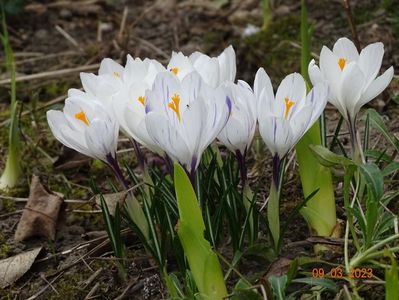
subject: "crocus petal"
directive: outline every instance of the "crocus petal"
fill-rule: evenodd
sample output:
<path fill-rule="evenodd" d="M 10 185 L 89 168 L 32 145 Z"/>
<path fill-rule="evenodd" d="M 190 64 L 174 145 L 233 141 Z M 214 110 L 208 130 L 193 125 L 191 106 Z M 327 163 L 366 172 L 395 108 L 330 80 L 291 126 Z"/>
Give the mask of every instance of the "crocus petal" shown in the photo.
<path fill-rule="evenodd" d="M 144 81 L 143 80 L 147 74 L 147 68 L 145 63 L 139 58 L 134 59 L 132 56 L 128 55 L 124 73 L 123 75 L 123 79 L 126 84 L 127 84 Z"/>
<path fill-rule="evenodd" d="M 97 83 L 96 79 L 96 75 L 95 75 L 91 73 L 87 73 L 81 72 L 80 75 L 80 77 L 82 84 L 84 90 L 91 95 L 94 96 L 96 95 Z"/>
<path fill-rule="evenodd" d="M 316 84 L 321 82 L 325 80 L 325 79 L 319 67 L 315 64 L 315 60 L 313 59 L 312 59 L 309 64 L 308 67 L 308 72 L 310 80 L 313 86 L 317 85 Z"/>
<path fill-rule="evenodd" d="M 393 67 L 392 66 L 387 70 L 382 74 L 382 75 L 378 77 L 373 81 L 371 83 L 368 87 L 363 93 L 360 100 L 356 103 L 355 111 L 359 111 L 362 106 L 370 101 L 380 94 L 388 86 L 391 81 L 393 77 L 394 73 Z"/>
<path fill-rule="evenodd" d="M 109 58 L 104 58 L 101 62 L 100 67 L 98 73 L 100 75 L 107 74 L 115 76 L 121 79 L 123 75 L 124 69 L 122 66 L 113 60 Z"/>
<path fill-rule="evenodd" d="M 90 148 L 95 155 L 96 158 L 106 161 L 107 154 L 115 155 L 116 151 L 116 143 L 117 135 L 114 134 L 116 124 L 110 123 L 104 120 L 96 119 L 91 122 L 91 123 L 85 132 L 86 143 Z"/>
<path fill-rule="evenodd" d="M 243 154 L 247 146 L 248 140 L 248 134 L 246 126 L 242 123 L 242 119 L 239 114 L 237 117 L 230 117 L 225 127 L 218 136 L 218 138 L 231 152 L 235 153 L 236 150 L 239 150 Z M 242 114 L 241 117 L 245 117 Z"/>
<path fill-rule="evenodd" d="M 188 74 L 194 71 L 192 64 L 187 56 L 186 56 L 181 52 L 175 53 L 177 52 L 172 52 L 172 56 L 170 61 L 166 69 L 174 74 L 181 80 Z"/>
<path fill-rule="evenodd" d="M 184 139 L 176 129 L 170 123 L 164 115 L 156 112 L 151 112 L 146 115 L 145 121 L 148 132 L 151 137 L 158 146 L 162 149 L 175 161 L 177 161 L 188 168 L 191 166 L 192 154 Z"/>
<path fill-rule="evenodd" d="M 263 68 L 259 68 L 255 76 L 254 85 L 254 93 L 257 100 L 257 110 L 259 115 L 264 109 L 267 109 L 267 107 L 270 107 L 270 103 L 274 102 L 274 93 L 272 84 L 270 78 L 266 72 Z M 269 102 L 269 105 L 265 104 Z"/>
<path fill-rule="evenodd" d="M 309 93 L 308 93 L 306 102 L 312 105 L 313 109 L 312 110 L 312 116 L 310 120 L 307 128 L 306 131 L 317 121 L 324 110 L 327 103 L 327 101 L 329 93 L 329 87 L 327 82 L 323 81 L 315 85 Z"/>
<path fill-rule="evenodd" d="M 353 119 L 358 111 L 355 111 L 356 103 L 360 100 L 361 94 L 365 84 L 365 78 L 362 72 L 356 63 L 352 62 L 347 65 L 343 71 L 341 79 L 341 90 L 340 98 L 342 106 L 346 108 L 349 118 Z"/>
<path fill-rule="evenodd" d="M 368 86 L 375 78 L 379 72 L 381 66 L 384 53 L 384 47 L 381 42 L 377 42 L 369 45 L 364 48 L 361 52 L 359 57 L 358 64 L 366 79 L 366 86 Z"/>
<path fill-rule="evenodd" d="M 220 83 L 222 83 L 226 81 L 229 81 L 234 82 L 236 75 L 236 57 L 234 49 L 231 45 L 228 47 L 218 56 L 219 66 L 220 76 L 219 74 Z"/>
<path fill-rule="evenodd" d="M 283 80 L 278 88 L 275 99 L 276 103 L 272 106 L 273 112 L 276 116 L 283 117 L 285 113 L 285 102 L 286 98 L 295 103 L 293 109 L 294 110 L 296 106 L 300 104 L 300 102 L 304 100 L 306 96 L 306 85 L 304 80 L 302 76 L 298 73 L 294 73 L 286 76 Z"/>
<path fill-rule="evenodd" d="M 347 63 L 358 60 L 359 56 L 357 49 L 353 42 L 347 38 L 341 38 L 337 40 L 338 41 L 334 44 L 333 51 L 333 52 L 337 58 L 343 58 L 347 60 Z"/>
<path fill-rule="evenodd" d="M 219 64 L 218 59 L 214 57 L 212 59 L 208 56 L 203 54 L 199 54 L 193 64 L 193 66 L 195 69 L 200 75 L 204 81 L 206 83 L 210 85 L 210 86 L 217 87 L 219 84 Z"/>
<path fill-rule="evenodd" d="M 259 128 L 262 138 L 269 149 L 272 153 L 273 157 L 276 153 L 281 158 L 285 156 L 292 147 L 294 146 L 293 141 L 293 136 L 291 128 L 289 123 L 286 119 L 272 116 L 259 120 Z"/>

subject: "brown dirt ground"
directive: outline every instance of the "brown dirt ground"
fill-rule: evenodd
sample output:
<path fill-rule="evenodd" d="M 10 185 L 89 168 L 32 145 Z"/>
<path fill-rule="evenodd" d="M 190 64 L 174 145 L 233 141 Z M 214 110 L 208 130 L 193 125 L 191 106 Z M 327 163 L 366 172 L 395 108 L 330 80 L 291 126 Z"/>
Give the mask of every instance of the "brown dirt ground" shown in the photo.
<path fill-rule="evenodd" d="M 299 1 L 275 1 L 274 18 L 267 33 L 245 38 L 241 36 L 247 24 L 261 25 L 261 11 L 257 0 L 195 1 L 104 1 L 77 1 L 29 1 L 23 12 L 8 19 L 12 45 L 17 61 L 18 75 L 32 74 L 96 64 L 105 56 L 124 61 L 127 52 L 135 56 L 155 58 L 165 63 L 172 50 L 180 50 L 188 54 L 196 49 L 214 56 L 231 43 L 237 52 L 238 77 L 251 83 L 257 68 L 263 66 L 271 76 L 275 86 L 285 74 L 299 70 Z M 110 251 L 109 245 L 98 247 L 97 253 L 86 259 L 87 248 L 36 263 L 30 272 L 12 286 L 0 292 L 0 299 L 24 299 L 37 294 L 37 299 L 83 299 L 88 296 L 111 300 L 126 291 L 125 299 L 165 299 L 166 293 L 152 261 L 133 239 L 128 244 L 135 252 L 129 268 L 130 280 L 126 283 L 118 282 L 114 266 L 103 254 Z M 61 192 L 69 199 L 90 199 L 91 195 L 88 182 L 88 173 L 101 174 L 94 178 L 105 192 L 108 188 L 105 179 L 108 171 L 73 154 L 63 154 L 54 167 L 43 153 L 54 159 L 61 153 L 61 148 L 51 135 L 45 121 L 45 110 L 39 107 L 65 94 L 68 88 L 80 86 L 78 72 L 18 83 L 18 99 L 23 102 L 22 111 L 28 112 L 22 116 L 24 175 L 18 187 L 10 195 L 16 197 L 27 197 L 31 175 L 38 174 L 50 189 Z M 40 238 L 17 244 L 12 238 L 24 203 L 7 201 L 7 209 L 0 213 L 0 245 L 7 245 L 3 257 L 8 257 L 39 245 L 45 246 L 41 257 L 49 257 L 104 234 L 101 215 L 88 213 L 73 213 L 72 209 L 89 210 L 96 209 L 92 204 L 67 206 L 54 243 Z M 378 40 L 386 44 L 383 69 L 399 63 L 399 39 L 399 16 L 392 13 L 387 5 L 395 1 L 351 0 L 362 46 Z M 322 45 L 332 46 L 338 37 L 351 35 L 341 1 L 313 0 L 309 1 L 309 15 L 314 25 L 313 50 L 318 55 Z M 399 125 L 393 120 L 397 115 L 398 88 L 399 82 L 395 79 L 386 93 L 370 104 L 383 115 L 393 133 L 398 133 Z M 285 240 L 286 247 L 283 252 L 286 256 L 311 255 L 311 244 L 290 245 L 294 242 L 307 240 L 308 232 L 305 222 L 299 215 L 290 228 L 290 233 Z M 293 165 L 288 171 L 283 192 L 283 214 L 287 214 L 302 198 L 300 184 Z M 267 194 L 270 175 L 270 157 L 266 150 L 263 158 L 256 161 L 251 157 L 251 179 L 265 187 L 260 194 Z M 245 263 L 242 271 L 250 277 L 264 273 L 269 268 L 264 261 L 251 260 Z M 3 84 L 0 88 L 0 122 L 6 120 L 8 113 L 8 86 Z M 339 115 L 334 109 L 329 107 L 326 112 L 329 133 L 333 132 Z M 2 166 L 5 161 L 7 132 L 4 123 L 0 128 Z M 375 132 L 371 139 L 381 150 L 386 146 Z M 120 33 L 123 11 L 127 7 L 128 13 L 124 30 Z M 73 43 L 58 32 L 56 26 L 60 27 L 72 37 Z M 2 54 L 0 79 L 8 77 L 4 72 L 4 59 Z M 93 282 L 86 282 L 96 270 L 101 270 Z M 51 107 L 61 108 L 63 97 Z M 221 8 L 211 6 L 219 2 L 227 3 Z M 341 191 L 337 187 L 337 200 L 341 201 Z M 347 136 L 342 136 L 342 143 L 347 144 Z M 343 211 L 338 208 L 338 216 L 343 218 Z M 398 5 L 390 4 L 399 11 Z"/>

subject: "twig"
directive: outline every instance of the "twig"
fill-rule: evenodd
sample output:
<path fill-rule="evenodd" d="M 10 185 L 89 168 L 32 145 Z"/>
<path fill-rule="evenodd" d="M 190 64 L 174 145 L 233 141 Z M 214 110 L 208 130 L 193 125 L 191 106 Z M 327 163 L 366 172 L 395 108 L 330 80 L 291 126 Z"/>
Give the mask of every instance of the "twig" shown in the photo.
<path fill-rule="evenodd" d="M 119 41 L 121 41 L 123 37 L 123 33 L 125 29 L 126 23 L 127 18 L 129 10 L 128 11 L 128 6 L 125 6 L 123 12 L 122 18 L 119 31 L 118 36 Z"/>
<path fill-rule="evenodd" d="M 345 9 L 350 27 L 352 34 L 353 39 L 357 49 L 360 53 L 361 49 L 360 43 L 356 27 L 355 22 L 354 22 L 351 9 L 350 2 L 349 0 L 343 0 L 343 5 Z"/>
<path fill-rule="evenodd" d="M 91 299 L 94 294 L 97 290 L 99 288 L 100 284 L 101 283 L 97 282 L 90 291 L 84 299 L 86 300 Z"/>
<path fill-rule="evenodd" d="M 141 43 L 145 46 L 162 56 L 166 59 L 169 59 L 169 55 L 159 48 L 152 43 L 146 40 L 142 39 L 138 37 L 133 37 L 133 39 L 134 39 Z"/>
<path fill-rule="evenodd" d="M 90 277 L 83 282 L 82 287 L 84 289 L 85 289 L 101 274 L 104 269 L 101 267 L 93 273 Z"/>
<path fill-rule="evenodd" d="M 58 77 L 63 75 L 72 74 L 79 72 L 94 70 L 99 68 L 100 64 L 96 63 L 98 64 L 94 64 L 73 68 L 69 68 L 60 70 L 50 71 L 43 72 L 34 74 L 24 75 L 16 77 L 16 82 L 20 82 L 39 79 L 47 78 L 52 77 Z M 3 85 L 11 83 L 11 79 L 9 77 L 8 79 L 0 80 L 0 85 Z"/>
<path fill-rule="evenodd" d="M 61 272 L 54 278 L 44 287 L 38 291 L 38 292 L 27 299 L 28 300 L 32 300 L 36 299 L 47 290 L 49 286 L 55 282 L 63 273 L 63 271 Z"/>
<path fill-rule="evenodd" d="M 55 28 L 58 32 L 74 46 L 81 52 L 84 52 L 83 48 L 81 48 L 75 39 L 68 33 L 58 25 L 56 25 Z"/>
<path fill-rule="evenodd" d="M 120 300 L 124 299 L 127 294 L 132 287 L 137 281 L 139 277 L 136 277 L 132 279 L 127 286 L 119 296 L 114 299 L 115 300 Z"/>
<path fill-rule="evenodd" d="M 0 195 L 0 199 L 13 200 L 11 201 L 18 202 L 27 202 L 29 198 L 25 198 L 17 197 L 6 196 Z M 70 199 L 65 199 L 64 202 L 67 203 L 76 203 L 83 204 L 90 203 L 93 198 L 92 198 L 88 200 Z"/>

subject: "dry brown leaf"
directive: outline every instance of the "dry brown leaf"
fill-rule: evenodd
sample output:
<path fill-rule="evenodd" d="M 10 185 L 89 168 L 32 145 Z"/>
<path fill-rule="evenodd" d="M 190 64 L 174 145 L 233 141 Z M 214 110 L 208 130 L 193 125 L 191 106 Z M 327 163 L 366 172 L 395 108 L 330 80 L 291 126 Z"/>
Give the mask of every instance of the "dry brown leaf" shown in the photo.
<path fill-rule="evenodd" d="M 51 239 L 55 239 L 56 225 L 63 200 L 59 195 L 47 191 L 40 182 L 39 177 L 34 175 L 32 180 L 29 197 L 18 225 L 14 238 L 17 241 L 21 241 L 34 236 L 43 236 Z"/>
<path fill-rule="evenodd" d="M 19 254 L 2 260 L 0 260 L 0 288 L 4 288 L 13 283 L 25 274 L 31 267 L 36 258 L 43 247 L 39 247 L 32 250 L 25 252 Z"/>
<path fill-rule="evenodd" d="M 125 201 L 127 194 L 126 190 L 122 192 L 107 194 L 103 194 L 102 196 L 104 199 L 107 205 L 109 211 L 112 216 L 114 216 L 116 208 L 116 204 L 119 203 L 120 205 Z M 101 207 L 101 195 L 96 195 L 95 198 L 96 204 Z"/>

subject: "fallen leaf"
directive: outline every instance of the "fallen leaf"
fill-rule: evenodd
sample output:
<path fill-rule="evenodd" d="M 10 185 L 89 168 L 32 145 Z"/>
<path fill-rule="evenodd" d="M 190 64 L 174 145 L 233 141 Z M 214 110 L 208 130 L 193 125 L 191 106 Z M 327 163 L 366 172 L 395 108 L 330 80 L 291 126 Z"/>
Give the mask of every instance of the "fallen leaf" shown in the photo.
<path fill-rule="evenodd" d="M 126 190 L 123 192 L 113 193 L 109 194 L 97 195 L 95 197 L 96 204 L 101 207 L 101 196 L 103 197 L 107 205 L 109 211 L 112 216 L 114 216 L 116 208 L 116 204 L 118 203 L 121 205 L 125 201 L 127 194 Z"/>
<path fill-rule="evenodd" d="M 43 247 L 39 247 L 32 250 L 1 260 L 0 261 L 0 277 L 0 288 L 4 288 L 13 283 L 25 274 L 31 267 L 36 258 Z"/>
<path fill-rule="evenodd" d="M 283 257 L 281 257 L 273 262 L 269 267 L 265 275 L 263 276 L 266 278 L 268 278 L 273 275 L 276 276 L 281 276 L 287 273 L 288 270 L 291 262 L 293 260 Z"/>
<path fill-rule="evenodd" d="M 32 180 L 29 197 L 18 225 L 14 238 L 17 241 L 22 241 L 34 236 L 43 236 L 54 240 L 56 231 L 56 226 L 60 209 L 64 199 L 57 194 L 47 191 L 40 182 L 39 177 L 34 175 Z"/>

